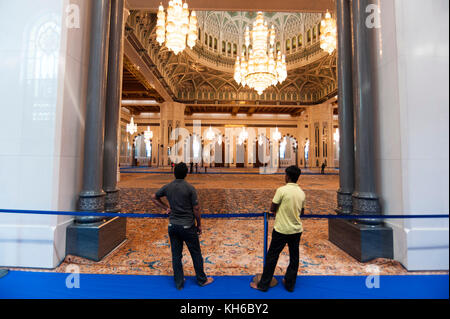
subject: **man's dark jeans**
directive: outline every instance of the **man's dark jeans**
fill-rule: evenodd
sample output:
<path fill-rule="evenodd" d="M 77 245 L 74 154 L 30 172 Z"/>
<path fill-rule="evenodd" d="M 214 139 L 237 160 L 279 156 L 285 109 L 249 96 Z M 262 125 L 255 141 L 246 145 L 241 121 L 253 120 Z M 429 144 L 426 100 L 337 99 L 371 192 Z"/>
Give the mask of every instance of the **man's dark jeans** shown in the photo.
<path fill-rule="evenodd" d="M 302 233 L 287 235 L 276 232 L 278 231 L 273 230 L 271 243 L 267 254 L 263 272 L 259 283 L 258 284 L 258 288 L 264 291 L 268 291 L 278 260 L 279 256 L 287 243 L 288 243 L 290 260 L 284 279 L 285 279 L 285 286 L 288 291 L 293 291 L 295 286 L 299 264 L 299 246 L 301 235 Z"/>
<path fill-rule="evenodd" d="M 203 262 L 198 235 L 195 226 L 185 229 L 184 226 L 171 224 L 168 229 L 171 244 L 172 258 L 172 262 L 175 282 L 177 289 L 183 288 L 184 282 L 184 276 L 182 262 L 183 242 L 185 242 L 191 255 L 198 283 L 202 286 L 207 280 L 207 278 L 203 266 Z"/>

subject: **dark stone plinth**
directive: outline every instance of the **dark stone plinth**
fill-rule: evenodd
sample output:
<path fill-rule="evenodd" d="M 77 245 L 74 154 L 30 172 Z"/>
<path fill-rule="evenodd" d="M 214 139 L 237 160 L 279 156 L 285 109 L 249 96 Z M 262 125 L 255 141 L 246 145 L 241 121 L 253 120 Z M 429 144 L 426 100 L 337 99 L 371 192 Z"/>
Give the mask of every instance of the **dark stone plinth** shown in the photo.
<path fill-rule="evenodd" d="M 330 242 L 334 244 L 356 259 L 361 262 L 366 262 L 378 258 L 388 258 L 393 259 L 393 233 L 392 229 L 382 224 L 373 226 L 356 223 L 356 221 L 339 219 L 330 219 L 328 223 L 328 233 Z"/>
<path fill-rule="evenodd" d="M 94 223 L 86 224 L 75 223 L 67 227 L 66 234 L 66 254 L 78 256 L 92 260 L 99 261 L 126 239 L 126 218 L 115 217 Z"/>

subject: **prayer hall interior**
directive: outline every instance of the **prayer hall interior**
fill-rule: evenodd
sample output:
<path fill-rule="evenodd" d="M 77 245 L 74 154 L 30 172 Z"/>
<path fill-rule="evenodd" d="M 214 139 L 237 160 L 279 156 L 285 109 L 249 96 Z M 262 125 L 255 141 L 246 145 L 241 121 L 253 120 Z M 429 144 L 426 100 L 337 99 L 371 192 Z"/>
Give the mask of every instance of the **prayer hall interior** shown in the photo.
<path fill-rule="evenodd" d="M 189 0 L 154 1 L 146 0 L 48 1 L 44 9 L 31 0 L 25 9 L 13 1 L 0 5 L 0 27 L 10 25 L 11 35 L 5 35 L 7 68 L 0 64 L 4 97 L 11 107 L 5 108 L 7 122 L 0 129 L 0 209 L 11 210 L 0 215 L 0 268 L 63 273 L 74 264 L 84 274 L 172 275 L 171 257 L 166 214 L 149 199 L 159 188 L 173 180 L 173 165 L 184 161 L 189 169 L 186 180 L 197 189 L 203 220 L 203 233 L 200 238 L 206 272 L 212 276 L 251 275 L 262 272 L 267 229 L 261 214 L 268 211 L 277 188 L 285 184 L 284 169 L 294 164 L 303 171 L 298 182 L 306 195 L 305 215 L 319 215 L 303 219 L 304 232 L 300 245 L 299 275 L 363 275 L 448 274 L 448 219 L 384 219 L 387 215 L 448 214 L 448 2 L 444 0 L 423 1 L 413 0 L 371 0 L 223 1 Z M 289 262 L 287 246 L 281 255 L 275 274 L 282 276 Z M 7 13 L 18 9 L 28 11 L 29 23 L 21 24 Z M 187 248 L 182 255 L 186 276 L 195 275 Z M 27 215 L 27 211 L 84 212 L 78 215 Z M 89 212 L 132 214 L 130 218 L 91 216 Z M 275 219 L 268 218 L 268 242 Z M 357 219 L 360 214 L 374 217 Z M 143 214 L 155 216 L 138 218 Z"/>

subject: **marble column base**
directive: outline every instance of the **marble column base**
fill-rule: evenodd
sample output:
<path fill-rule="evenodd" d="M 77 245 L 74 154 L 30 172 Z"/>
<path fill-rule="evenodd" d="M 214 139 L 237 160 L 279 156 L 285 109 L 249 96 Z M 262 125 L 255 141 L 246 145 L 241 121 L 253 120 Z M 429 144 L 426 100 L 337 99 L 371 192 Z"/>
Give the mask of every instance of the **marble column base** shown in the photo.
<path fill-rule="evenodd" d="M 118 189 L 112 191 L 106 190 L 105 203 L 105 211 L 108 212 L 120 212 L 120 207 L 119 205 L 120 193 Z"/>
<path fill-rule="evenodd" d="M 98 194 L 90 193 L 81 193 L 79 198 L 78 207 L 79 211 L 96 212 L 103 212 L 105 207 L 105 193 L 103 192 Z M 104 218 L 100 216 L 76 216 L 74 220 L 78 223 L 94 223 L 102 220 Z"/>
<path fill-rule="evenodd" d="M 353 193 L 352 198 L 353 213 L 356 215 L 381 215 L 381 208 L 378 197 L 374 196 L 371 194 Z M 380 219 L 358 219 L 358 223 L 370 225 L 379 225 L 384 222 Z"/>
<path fill-rule="evenodd" d="M 99 261 L 119 245 L 126 239 L 126 218 L 115 217 L 95 223 L 83 224 L 75 223 L 67 227 L 66 234 L 66 254 L 69 254 L 89 259 L 95 261 Z"/>
<path fill-rule="evenodd" d="M 328 233 L 329 241 L 356 259 L 360 262 L 366 262 L 378 258 L 386 258 L 393 259 L 393 230 L 390 228 L 383 225 L 379 225 L 373 226 L 360 224 L 350 220 L 336 219 L 329 219 L 328 224 Z"/>
<path fill-rule="evenodd" d="M 348 193 L 337 191 L 337 200 L 338 206 L 335 211 L 339 214 L 351 214 L 353 211 L 352 197 L 352 193 Z"/>

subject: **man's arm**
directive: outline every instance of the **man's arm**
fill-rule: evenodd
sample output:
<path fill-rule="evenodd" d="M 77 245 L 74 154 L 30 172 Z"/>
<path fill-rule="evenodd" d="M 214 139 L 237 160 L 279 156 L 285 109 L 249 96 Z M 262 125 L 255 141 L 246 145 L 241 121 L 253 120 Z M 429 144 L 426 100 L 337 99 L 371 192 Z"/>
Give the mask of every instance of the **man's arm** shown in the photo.
<path fill-rule="evenodd" d="M 201 218 L 200 205 L 195 205 L 193 208 L 194 214 L 196 221 L 196 225 L 198 234 L 200 235 L 202 233 L 201 224 Z"/>
<path fill-rule="evenodd" d="M 161 201 L 161 198 L 157 197 L 156 194 L 153 194 L 151 198 L 151 199 L 155 204 L 157 206 L 161 208 L 166 211 L 167 214 L 170 214 L 170 209 L 165 203 Z"/>
<path fill-rule="evenodd" d="M 276 217 L 276 214 L 280 205 L 273 202 L 272 201 L 270 209 L 270 213 L 274 214 Z"/>

